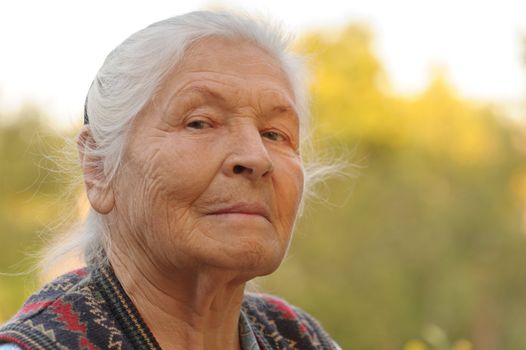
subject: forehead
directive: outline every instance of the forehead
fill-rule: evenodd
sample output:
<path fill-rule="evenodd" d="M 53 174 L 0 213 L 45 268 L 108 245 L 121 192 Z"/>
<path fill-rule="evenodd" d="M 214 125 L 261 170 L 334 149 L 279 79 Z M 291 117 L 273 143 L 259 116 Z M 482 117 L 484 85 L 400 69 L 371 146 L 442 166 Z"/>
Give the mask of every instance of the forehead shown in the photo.
<path fill-rule="evenodd" d="M 197 41 L 188 47 L 183 58 L 168 76 L 161 88 L 161 94 L 176 95 L 192 85 L 203 83 L 209 85 L 221 86 L 226 94 L 229 87 L 246 93 L 255 92 L 260 95 L 278 95 L 293 103 L 293 93 L 286 75 L 282 69 L 280 62 L 266 51 L 256 45 L 245 40 L 216 37 L 208 37 Z"/>

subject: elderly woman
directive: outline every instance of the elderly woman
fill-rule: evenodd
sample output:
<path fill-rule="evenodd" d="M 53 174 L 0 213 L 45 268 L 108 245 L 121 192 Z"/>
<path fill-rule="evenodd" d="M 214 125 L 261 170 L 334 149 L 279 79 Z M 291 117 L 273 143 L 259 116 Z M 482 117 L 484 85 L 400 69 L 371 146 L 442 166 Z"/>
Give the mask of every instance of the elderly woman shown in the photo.
<path fill-rule="evenodd" d="M 222 12 L 195 12 L 158 22 L 136 33 L 111 52 L 94 80 L 86 99 L 84 123 L 77 140 L 87 195 L 91 206 L 84 230 L 73 240 L 55 251 L 82 247 L 87 267 L 59 277 L 30 298 L 14 318 L 0 329 L 0 343 L 10 343 L 2 348 L 49 349 L 332 349 L 338 348 L 316 321 L 304 312 L 274 296 L 245 293 L 245 284 L 255 277 L 270 274 L 278 268 L 287 251 L 301 201 L 305 176 L 300 153 L 300 141 L 306 121 L 306 103 L 300 61 L 291 53 L 280 33 L 254 19 Z"/>

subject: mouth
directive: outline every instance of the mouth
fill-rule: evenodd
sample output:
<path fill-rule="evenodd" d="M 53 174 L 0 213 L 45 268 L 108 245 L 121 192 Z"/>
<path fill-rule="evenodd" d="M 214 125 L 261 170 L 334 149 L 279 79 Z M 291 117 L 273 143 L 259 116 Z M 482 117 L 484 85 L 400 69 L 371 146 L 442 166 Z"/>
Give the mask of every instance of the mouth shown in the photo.
<path fill-rule="evenodd" d="M 209 213 L 209 215 L 232 215 L 257 216 L 262 217 L 270 222 L 270 215 L 269 211 L 267 207 L 261 204 L 257 203 L 250 203 L 240 202 L 235 204 L 219 208 Z"/>

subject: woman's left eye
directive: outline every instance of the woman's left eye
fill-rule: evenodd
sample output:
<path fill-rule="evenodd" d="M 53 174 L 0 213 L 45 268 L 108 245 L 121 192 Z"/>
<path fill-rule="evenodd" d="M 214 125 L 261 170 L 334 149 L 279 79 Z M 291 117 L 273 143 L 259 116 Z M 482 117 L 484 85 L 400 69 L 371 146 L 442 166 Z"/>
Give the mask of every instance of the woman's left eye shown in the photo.
<path fill-rule="evenodd" d="M 202 120 L 196 120 L 194 121 L 188 122 L 186 126 L 193 129 L 203 129 L 211 127 L 210 123 Z"/>
<path fill-rule="evenodd" d="M 273 141 L 284 141 L 287 139 L 285 135 L 279 132 L 273 131 L 265 131 L 261 133 L 262 136 L 267 138 Z"/>

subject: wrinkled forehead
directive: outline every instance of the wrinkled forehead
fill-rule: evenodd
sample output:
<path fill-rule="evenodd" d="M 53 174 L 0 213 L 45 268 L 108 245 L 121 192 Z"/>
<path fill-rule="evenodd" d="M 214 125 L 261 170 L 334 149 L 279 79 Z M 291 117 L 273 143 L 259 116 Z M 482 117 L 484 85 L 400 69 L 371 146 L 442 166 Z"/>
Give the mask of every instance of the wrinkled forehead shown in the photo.
<path fill-rule="evenodd" d="M 212 67 L 216 64 L 222 64 L 221 68 L 223 68 L 231 63 L 236 63 L 236 65 L 249 66 L 260 64 L 267 66 L 268 72 L 278 75 L 285 75 L 281 68 L 281 64 L 278 59 L 267 50 L 255 43 L 243 38 L 233 38 L 214 36 L 194 40 L 186 49 L 180 64 L 178 66 L 192 67 L 194 65 L 201 65 L 205 63 Z M 209 58 L 217 58 L 212 60 Z"/>
<path fill-rule="evenodd" d="M 195 41 L 188 46 L 181 61 L 168 73 L 161 87 L 167 89 L 169 93 L 174 91 L 174 85 L 184 88 L 186 84 L 191 84 L 198 80 L 208 80 L 209 84 L 222 85 L 234 84 L 241 87 L 248 86 L 255 88 L 260 88 L 262 93 L 280 95 L 282 99 L 287 100 L 294 105 L 293 91 L 286 74 L 282 68 L 281 62 L 267 51 L 259 46 L 244 39 L 216 37 L 207 37 Z"/>

